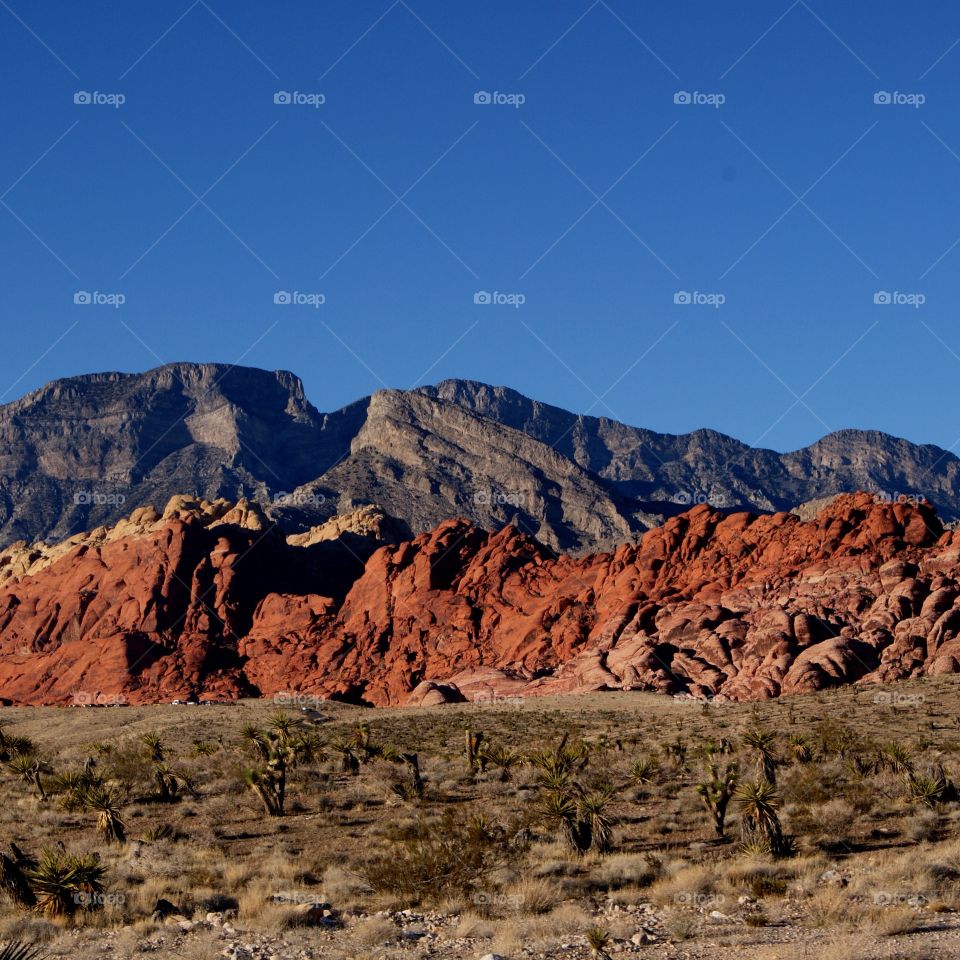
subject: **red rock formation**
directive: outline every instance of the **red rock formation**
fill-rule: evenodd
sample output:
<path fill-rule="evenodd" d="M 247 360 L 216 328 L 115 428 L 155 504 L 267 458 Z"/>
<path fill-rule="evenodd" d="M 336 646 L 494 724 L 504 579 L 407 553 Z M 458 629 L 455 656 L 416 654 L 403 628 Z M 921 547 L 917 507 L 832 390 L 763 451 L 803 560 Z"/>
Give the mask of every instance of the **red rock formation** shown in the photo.
<path fill-rule="evenodd" d="M 272 531 L 229 523 L 229 513 L 214 525 L 181 510 L 126 534 L 88 541 L 0 586 L 0 696 L 17 703 L 65 702 L 99 693 L 144 702 L 188 696 L 219 697 L 294 692 L 388 705 L 624 688 L 746 699 L 810 691 L 841 683 L 879 681 L 960 670 L 960 535 L 944 531 L 931 507 L 877 502 L 870 494 L 840 496 L 807 523 L 792 515 L 721 514 L 702 505 L 647 533 L 641 543 L 584 558 L 555 557 L 512 527 L 490 535 L 463 521 L 449 521 L 409 542 L 379 548 L 362 566 L 353 541 L 296 546 Z"/>

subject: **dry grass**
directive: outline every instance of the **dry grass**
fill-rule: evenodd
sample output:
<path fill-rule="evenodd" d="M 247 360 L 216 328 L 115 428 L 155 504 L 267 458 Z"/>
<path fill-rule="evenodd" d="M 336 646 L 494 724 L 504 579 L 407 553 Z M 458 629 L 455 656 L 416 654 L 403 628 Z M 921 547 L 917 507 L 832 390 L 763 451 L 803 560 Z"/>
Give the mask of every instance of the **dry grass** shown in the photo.
<path fill-rule="evenodd" d="M 320 957 L 419 955 L 428 941 L 402 940 L 396 920 L 377 911 L 415 910 L 438 915 L 437 935 L 458 958 L 491 952 L 509 956 L 524 948 L 552 956 L 566 942 L 575 957 L 587 957 L 584 933 L 597 924 L 624 941 L 645 928 L 700 955 L 776 956 L 774 942 L 787 929 L 810 946 L 811 956 L 842 956 L 865 936 L 878 956 L 914 956 L 926 937 L 956 931 L 960 904 L 960 803 L 911 803 L 902 778 L 877 758 L 895 740 L 919 764 L 941 763 L 960 780 L 960 681 L 946 676 L 903 685 L 898 692 L 923 696 L 908 708 L 875 702 L 872 691 L 847 690 L 753 705 L 687 703 L 645 694 L 607 694 L 505 704 L 374 711 L 336 704 L 324 705 L 325 722 L 303 729 L 319 738 L 320 752 L 290 771 L 286 817 L 268 818 L 242 776 L 252 760 L 239 735 L 246 722 L 264 726 L 276 707 L 254 701 L 236 707 L 3 710 L 6 733 L 31 737 L 58 772 L 79 769 L 92 756 L 100 773 L 121 783 L 131 799 L 123 811 L 129 837 L 127 844 L 103 845 L 90 813 L 36 800 L 12 773 L 0 774 L 0 821 L 4 836 L 32 854 L 61 840 L 71 852 L 96 852 L 107 870 L 106 891 L 117 896 L 106 910 L 81 916 L 80 938 L 106 930 L 127 955 L 157 951 L 156 941 L 170 932 L 150 919 L 158 899 L 170 900 L 189 919 L 236 910 L 236 925 L 264 936 L 314 945 Z M 797 853 L 778 861 L 739 845 L 740 810 L 731 803 L 726 838 L 718 839 L 697 793 L 706 743 L 729 739 L 744 779 L 754 775 L 753 755 L 740 744 L 743 731 L 756 725 L 775 732 L 782 824 Z M 530 763 L 480 774 L 467 769 L 462 748 L 466 727 L 484 731 L 485 741 L 526 755 L 555 746 L 562 734 L 587 745 L 587 763 L 573 775 L 586 794 L 611 788 L 612 851 L 577 855 L 545 811 L 544 771 Z M 200 796 L 170 805 L 149 801 L 150 771 L 140 737 L 153 730 L 163 738 L 169 765 L 195 782 Z M 356 776 L 342 767 L 340 745 L 355 736 L 359 722 L 368 723 L 370 742 L 418 755 L 425 786 L 423 798 L 409 795 L 410 769 L 382 758 L 362 764 Z M 43 941 L 60 950 L 63 928 L 4 903 L 0 908 L 0 937 Z M 300 930 L 297 903 L 327 901 L 340 911 L 344 926 L 337 932 Z M 814 749 L 814 761 L 796 762 L 789 741 L 800 734 Z M 630 778 L 640 756 L 654 759 L 656 774 L 641 784 Z M 218 945 L 210 931 L 194 939 L 198 952 Z M 216 748 L 210 756 L 192 749 L 199 739 Z"/>

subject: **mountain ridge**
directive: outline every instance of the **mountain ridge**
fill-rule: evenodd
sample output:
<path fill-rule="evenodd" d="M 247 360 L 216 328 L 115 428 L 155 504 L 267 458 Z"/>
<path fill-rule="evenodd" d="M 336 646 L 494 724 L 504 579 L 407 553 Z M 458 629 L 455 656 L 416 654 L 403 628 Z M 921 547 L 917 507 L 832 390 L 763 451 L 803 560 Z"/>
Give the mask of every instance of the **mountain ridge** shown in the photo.
<path fill-rule="evenodd" d="M 364 505 L 381 505 L 410 536 L 426 532 L 445 520 L 460 516 L 490 531 L 510 522 L 554 550 L 576 553 L 601 550 L 636 540 L 646 529 L 698 502 L 723 510 L 784 511 L 808 501 L 855 490 L 871 490 L 882 498 L 928 498 L 947 522 L 960 517 L 960 460 L 946 450 L 878 432 L 850 429 L 832 432 L 804 448 L 784 453 L 753 447 L 708 427 L 685 434 L 668 434 L 567 410 L 528 397 L 511 388 L 454 378 L 408 390 L 381 390 L 327 413 L 312 405 L 297 374 L 224 364 L 177 362 L 140 373 L 103 372 L 56 380 L 0 407 L 0 546 L 18 540 L 63 539 L 93 526 L 115 523 L 135 506 L 161 506 L 175 495 L 257 500 L 287 531 L 300 532 Z"/>

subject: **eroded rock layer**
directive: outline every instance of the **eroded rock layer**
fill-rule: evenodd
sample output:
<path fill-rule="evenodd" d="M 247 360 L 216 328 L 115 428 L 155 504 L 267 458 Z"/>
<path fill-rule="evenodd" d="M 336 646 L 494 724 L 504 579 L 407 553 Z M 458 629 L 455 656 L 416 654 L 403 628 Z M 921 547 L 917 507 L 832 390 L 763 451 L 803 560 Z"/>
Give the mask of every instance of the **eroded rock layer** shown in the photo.
<path fill-rule="evenodd" d="M 56 547 L 15 545 L 0 554 L 0 696 L 13 703 L 70 703 L 82 692 L 146 703 L 190 696 L 222 698 L 295 692 L 387 706 L 608 689 L 641 689 L 743 700 L 804 692 L 844 683 L 881 681 L 960 670 L 960 534 L 947 531 L 927 504 L 884 504 L 868 493 L 838 496 L 807 521 L 788 513 L 725 515 L 701 505 L 613 552 L 575 558 L 559 556 L 510 526 L 493 535 L 456 519 L 404 543 L 380 544 L 387 520 L 366 509 L 308 536 L 284 538 L 255 505 L 177 499 L 162 513 L 142 509 L 115 528 L 97 530 Z"/>

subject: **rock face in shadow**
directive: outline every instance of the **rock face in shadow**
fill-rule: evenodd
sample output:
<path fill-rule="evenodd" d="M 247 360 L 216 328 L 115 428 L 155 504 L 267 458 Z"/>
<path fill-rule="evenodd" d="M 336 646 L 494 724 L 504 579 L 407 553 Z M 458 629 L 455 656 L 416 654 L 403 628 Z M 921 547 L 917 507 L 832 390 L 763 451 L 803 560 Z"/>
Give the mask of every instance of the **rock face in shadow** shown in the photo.
<path fill-rule="evenodd" d="M 385 525 L 365 510 L 304 538 L 285 537 L 254 504 L 213 503 L 178 497 L 160 514 L 140 510 L 116 528 L 94 531 L 63 547 L 14 547 L 0 554 L 0 696 L 15 703 L 66 703 L 100 694 L 142 703 L 191 696 L 225 698 L 295 692 L 377 705 L 428 704 L 611 689 L 636 689 L 743 700 L 812 691 L 840 684 L 885 681 L 960 670 L 960 534 L 945 530 L 929 505 L 878 504 L 871 494 L 837 496 L 808 521 L 793 514 L 725 514 L 700 505 L 615 551 L 580 557 L 560 556 L 512 526 L 491 534 L 464 520 L 447 521 L 409 541 L 382 544 Z"/>
<path fill-rule="evenodd" d="M 637 541 L 645 529 L 702 501 L 720 510 L 779 511 L 807 501 L 859 489 L 887 497 L 924 495 L 947 521 L 960 517 L 960 461 L 949 452 L 876 433 L 843 430 L 793 454 L 756 449 L 709 430 L 674 437 L 596 417 L 574 415 L 504 388 L 458 380 L 410 391 L 384 390 L 333 413 L 323 414 L 306 400 L 301 382 L 292 374 L 213 364 L 175 363 L 141 374 L 103 373 L 57 381 L 0 409 L 0 546 L 19 540 L 60 541 L 100 525 L 113 525 L 139 506 L 160 508 L 173 496 L 186 493 L 210 500 L 256 500 L 287 532 L 302 532 L 367 505 L 383 507 L 406 536 L 426 533 L 444 521 L 462 517 L 491 532 L 510 524 L 557 551 L 582 555 Z"/>

